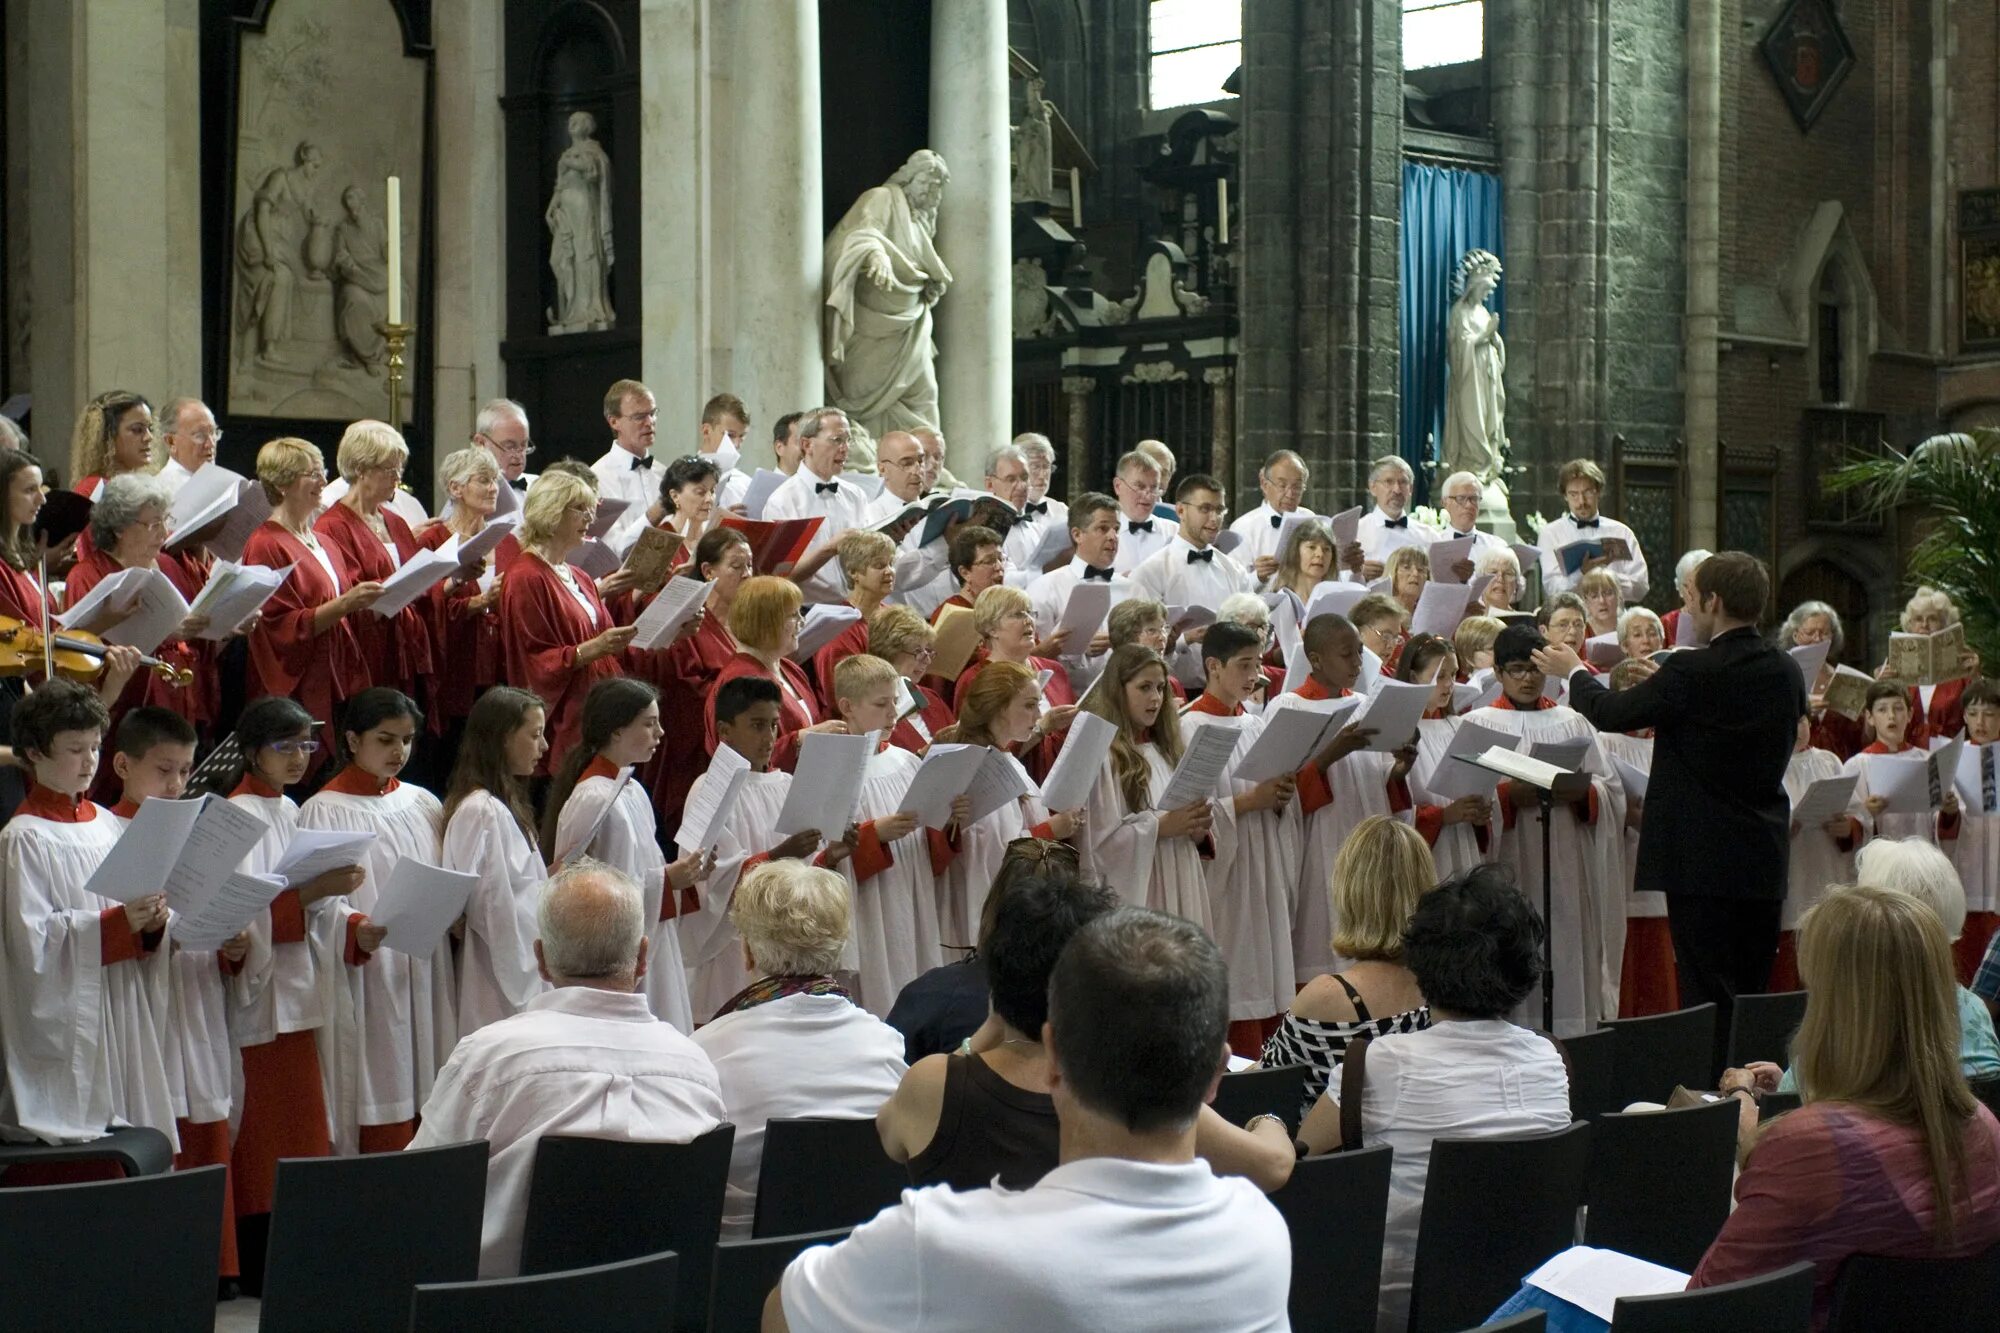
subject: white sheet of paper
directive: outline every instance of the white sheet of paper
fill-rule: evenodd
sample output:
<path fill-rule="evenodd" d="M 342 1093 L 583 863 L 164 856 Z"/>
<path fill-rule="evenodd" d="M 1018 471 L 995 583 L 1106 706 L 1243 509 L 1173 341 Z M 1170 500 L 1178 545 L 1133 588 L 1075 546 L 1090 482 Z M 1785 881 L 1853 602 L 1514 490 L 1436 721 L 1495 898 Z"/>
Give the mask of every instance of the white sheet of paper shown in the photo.
<path fill-rule="evenodd" d="M 975 823 L 1009 802 L 1033 793 L 1034 789 L 1020 764 L 999 749 L 988 749 L 977 773 L 964 792 L 969 798 L 968 822 Z"/>
<path fill-rule="evenodd" d="M 634 771 L 631 766 L 621 770 L 608 799 L 599 810 L 597 817 L 581 836 L 561 848 L 550 863 L 554 866 L 563 864 L 579 853 L 587 854 L 611 812 L 616 807 L 625 788 L 632 780 Z"/>
<path fill-rule="evenodd" d="M 1962 755 L 1968 747 L 1963 739 L 1953 739 L 1941 744 L 1933 742 L 1927 761 L 1936 776 L 1941 799 L 1946 794 L 1954 792 Z"/>
<path fill-rule="evenodd" d="M 245 477 L 210 461 L 196 470 L 175 496 L 168 515 L 170 533 L 190 535 L 225 515 L 237 504 Z M 175 544 L 170 536 L 168 546 Z"/>
<path fill-rule="evenodd" d="M 798 759 L 787 796 L 773 829 L 780 839 L 805 830 L 818 830 L 824 842 L 838 841 L 850 823 L 859 797 L 860 781 L 879 738 L 875 732 L 858 735 L 807 733 L 800 738 Z"/>
<path fill-rule="evenodd" d="M 1187 739 L 1186 748 L 1168 783 L 1154 803 L 1154 810 L 1172 811 L 1215 796 L 1223 773 L 1241 738 L 1241 731 L 1238 725 L 1217 723 L 1202 727 Z"/>
<path fill-rule="evenodd" d="M 1309 625 L 1313 619 L 1322 614 L 1347 615 L 1369 591 L 1364 584 L 1329 580 L 1316 585 L 1306 606 L 1302 624 Z"/>
<path fill-rule="evenodd" d="M 926 828 L 943 829 L 950 823 L 952 803 L 964 793 L 976 777 L 989 752 L 987 747 L 970 744 L 941 743 L 929 747 L 900 802 L 900 808 L 915 814 Z"/>
<path fill-rule="evenodd" d="M 640 614 L 634 623 L 636 631 L 631 646 L 644 650 L 654 650 L 666 647 L 689 619 L 705 605 L 713 590 L 714 584 L 675 575 Z"/>
<path fill-rule="evenodd" d="M 1585 643 L 1585 660 L 1598 667 L 1607 669 L 1624 660 L 1626 655 L 1615 631 L 1589 637 Z"/>
<path fill-rule="evenodd" d="M 1513 734 L 1467 721 L 1459 725 L 1438 765 L 1424 781 L 1425 788 L 1436 798 L 1447 802 L 1468 796 L 1491 796 L 1499 785 L 1500 775 L 1490 770 L 1459 761 L 1459 757 L 1478 757 L 1493 749 L 1509 750 L 1519 742 Z"/>
<path fill-rule="evenodd" d="M 805 608 L 804 620 L 799 629 L 797 647 L 790 655 L 794 661 L 808 662 L 817 651 L 829 643 L 862 617 L 860 611 L 848 603 L 817 603 Z"/>
<path fill-rule="evenodd" d="M 420 549 L 383 583 L 383 594 L 369 609 L 377 615 L 388 619 L 399 613 L 461 566 L 457 536 L 453 536 L 437 549 Z"/>
<path fill-rule="evenodd" d="M 593 538 L 604 538 L 632 506 L 632 501 L 614 497 L 600 496 L 594 520 L 586 531 L 586 536 Z"/>
<path fill-rule="evenodd" d="M 176 854 L 163 886 L 169 907 L 178 912 L 198 912 L 221 887 L 263 835 L 265 823 L 253 813 L 221 797 L 212 795 L 201 798 L 199 815 Z M 151 801 L 141 802 L 141 811 Z"/>
<path fill-rule="evenodd" d="M 395 865 L 377 897 L 375 908 L 369 915 L 370 923 L 386 928 L 382 946 L 415 957 L 428 957 L 435 951 L 453 922 L 464 913 L 470 894 L 478 882 L 478 875 L 447 870 L 406 856 Z"/>
<path fill-rule="evenodd" d="M 1371 751 L 1387 753 L 1397 751 L 1412 741 L 1433 689 L 1429 684 L 1382 678 L 1369 696 L 1367 705 L 1355 720 L 1359 726 L 1374 733 L 1366 748 Z"/>
<path fill-rule="evenodd" d="M 1467 607 L 1469 588 L 1464 584 L 1433 579 L 1424 584 L 1410 623 L 1410 634 L 1431 634 L 1449 641 L 1464 618 Z"/>
<path fill-rule="evenodd" d="M 1968 741 L 1962 746 L 1958 756 L 1956 781 L 1961 803 L 1968 812 L 1989 814 L 2000 812 L 2000 801 L 1993 806 L 1985 805 L 1982 793 L 1982 755 L 1990 751 L 1994 753 L 1996 766 L 2000 766 L 2000 742 L 1979 746 Z M 1996 777 L 2000 777 L 2000 767 L 1996 767 Z"/>
<path fill-rule="evenodd" d="M 1356 506 L 1333 515 L 1328 522 L 1336 547 L 1336 557 L 1340 550 L 1358 541 L 1358 524 L 1363 512 L 1360 507 Z"/>
<path fill-rule="evenodd" d="M 1822 825 L 1828 820 L 1849 812 L 1860 774 L 1847 773 L 1813 781 L 1802 793 L 1792 809 L 1792 818 L 1804 828 Z"/>
<path fill-rule="evenodd" d="M 602 540 L 590 539 L 580 544 L 569 556 L 569 563 L 590 576 L 593 580 L 605 578 L 621 566 L 622 560 L 618 553 Z"/>
<path fill-rule="evenodd" d="M 1028 562 L 1028 571 L 1034 576 L 1045 571 L 1049 565 L 1071 547 L 1071 539 L 1067 523 L 1052 523 L 1043 535 Z"/>
<path fill-rule="evenodd" d="M 1212 608 L 1198 604 L 1189 606 L 1171 605 L 1167 607 L 1167 619 L 1170 630 L 1184 634 L 1188 631 L 1215 623 L 1217 616 Z"/>
<path fill-rule="evenodd" d="M 773 492 L 788 479 L 784 473 L 771 469 L 760 468 L 753 476 L 746 491 L 744 500 L 745 516 L 754 520 L 761 520 L 768 500 Z"/>
<path fill-rule="evenodd" d="M 220 641 L 228 637 L 236 627 L 261 608 L 283 585 L 294 567 L 289 565 L 276 569 L 257 565 L 242 565 L 219 559 L 212 568 L 209 580 L 190 607 L 190 613 L 208 616 L 209 626 L 197 637 L 209 641 Z"/>
<path fill-rule="evenodd" d="M 146 800 L 84 886 L 86 891 L 124 904 L 163 891 L 179 851 L 201 815 L 203 800 Z"/>
<path fill-rule="evenodd" d="M 1788 650 L 1788 654 L 1800 670 L 1806 690 L 1810 694 L 1816 686 L 1820 673 L 1829 654 L 1832 645 L 1830 640 L 1823 640 L 1816 643 L 1797 645 Z M 1684 614 L 1676 624 L 1686 623 L 1690 618 Z"/>
<path fill-rule="evenodd" d="M 247 479 L 238 487 L 238 499 L 221 529 L 205 543 L 208 550 L 219 559 L 240 560 L 245 545 L 251 534 L 269 518 L 273 508 L 259 481 Z"/>
<path fill-rule="evenodd" d="M 1467 682 L 1453 685 L 1453 710 L 1462 715 L 1476 708 L 1488 706 L 1499 696 L 1501 688 L 1499 681 L 1490 670 L 1483 669 L 1472 673 Z"/>
<path fill-rule="evenodd" d="M 676 835 L 677 846 L 683 855 L 712 850 L 725 832 L 752 770 L 750 762 L 725 743 L 719 743 L 700 787 L 699 797 L 690 799 L 684 807 L 682 820 Z"/>
<path fill-rule="evenodd" d="M 1614 754 L 1612 758 L 1620 782 L 1629 797 L 1645 800 L 1649 781 L 1649 772 L 1640 769 Z"/>
<path fill-rule="evenodd" d="M 250 924 L 288 886 L 278 877 L 247 872 L 236 872 L 228 875 L 201 907 L 192 912 L 174 916 L 171 933 L 174 943 L 187 950 L 206 951 L 218 949 Z"/>
<path fill-rule="evenodd" d="M 1927 813 L 1933 810 L 1929 798 L 1929 756 L 1924 754 L 1864 755 L 1864 766 L 1869 794 L 1886 799 L 1888 813 Z"/>
<path fill-rule="evenodd" d="M 1242 534 L 1230 529 L 1225 529 L 1217 534 L 1212 544 L 1215 549 L 1225 554 L 1231 554 L 1242 544 L 1243 540 Z"/>
<path fill-rule="evenodd" d="M 458 548 L 458 557 L 461 567 L 482 561 L 504 541 L 507 536 L 517 530 L 521 519 L 518 514 L 500 515 L 496 514 L 472 537 L 461 542 Z M 511 492 L 511 488 L 503 485 L 501 489 Z"/>
<path fill-rule="evenodd" d="M 1676 1293 L 1684 1290 L 1691 1275 L 1619 1252 L 1586 1246 L 1574 1246 L 1551 1258 L 1526 1278 L 1527 1283 L 1582 1308 L 1606 1323 L 1610 1322 L 1618 1298 Z"/>
<path fill-rule="evenodd" d="M 1353 689 L 1356 694 L 1372 696 L 1384 679 L 1384 662 L 1373 650 L 1363 646 L 1362 651 L 1362 663 Z"/>
<path fill-rule="evenodd" d="M 1074 810 L 1084 806 L 1116 734 L 1116 725 L 1095 713 L 1079 710 L 1073 717 L 1063 743 L 1042 784 L 1042 796 L 1045 806 L 1052 812 Z"/>
<path fill-rule="evenodd" d="M 1589 737 L 1574 737 L 1569 739 L 1537 741 L 1528 746 L 1527 754 L 1531 757 L 1572 773 L 1579 772 L 1584 759 L 1590 750 L 1591 742 Z"/>
<path fill-rule="evenodd" d="M 717 469 L 719 474 L 724 475 L 737 466 L 741 458 L 741 452 L 733 435 L 725 433 L 723 439 L 712 454 L 708 455 L 708 459 Z"/>
<path fill-rule="evenodd" d="M 332 870 L 361 864 L 365 849 L 378 836 L 372 832 L 349 832 L 329 830 L 303 829 L 296 832 L 271 873 L 281 879 L 285 887 L 296 887 Z"/>
<path fill-rule="evenodd" d="M 1475 537 L 1463 537 L 1430 543 L 1428 550 L 1430 577 L 1434 582 L 1463 583 L 1453 571 L 1453 565 L 1473 559 L 1473 552 L 1478 543 Z"/>
<path fill-rule="evenodd" d="M 177 628 L 188 613 L 188 605 L 168 579 L 158 569 L 133 567 L 117 571 L 94 586 L 88 594 L 56 619 L 63 628 L 98 634 L 109 643 L 128 645 L 150 655 Z"/>
<path fill-rule="evenodd" d="M 1066 650 L 1073 654 L 1080 654 L 1103 625 L 1112 606 L 1112 589 L 1108 583 L 1080 579 L 1073 588 L 1057 622 L 1057 631 L 1067 631 Z"/>
<path fill-rule="evenodd" d="M 1239 762 L 1233 776 L 1240 781 L 1260 783 L 1281 775 L 1300 771 L 1364 702 L 1356 696 L 1348 699 L 1299 701 L 1267 713 L 1267 725 Z"/>

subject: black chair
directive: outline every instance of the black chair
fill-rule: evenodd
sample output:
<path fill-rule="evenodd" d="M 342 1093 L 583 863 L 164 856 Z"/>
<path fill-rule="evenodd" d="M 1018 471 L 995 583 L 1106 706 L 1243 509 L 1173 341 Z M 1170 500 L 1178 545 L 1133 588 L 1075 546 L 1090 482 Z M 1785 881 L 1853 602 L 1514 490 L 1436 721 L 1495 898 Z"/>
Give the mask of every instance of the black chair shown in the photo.
<path fill-rule="evenodd" d="M 588 1329 L 595 1333 L 653 1333 L 672 1324 L 678 1257 L 668 1253 L 572 1271 L 515 1278 L 415 1286 L 410 1308 L 409 1333 L 459 1333 L 474 1329 L 497 1333 L 501 1330 Z"/>
<path fill-rule="evenodd" d="M 708 1303 L 708 1285 L 719 1228 L 735 1126 L 725 1123 L 687 1144 L 628 1142 L 564 1136 L 547 1136 L 539 1142 L 530 1182 L 523 1234 L 521 1269 L 523 1275 L 564 1271 L 673 1251 L 678 1257 L 675 1328 L 700 1333 Z"/>
<path fill-rule="evenodd" d="M 1991 1333 L 2000 1307 L 2000 1243 L 1976 1255 L 1957 1259 L 1904 1259 L 1859 1255 L 1846 1259 L 1837 1275 L 1830 1306 L 1826 1333 Z"/>
<path fill-rule="evenodd" d="M 280 1160 L 276 1174 L 260 1318 L 260 1333 L 398 1331 L 407 1328 L 413 1289 L 418 1283 L 471 1281 L 477 1276 L 489 1149 L 483 1140 L 435 1148 L 344 1157 Z"/>
<path fill-rule="evenodd" d="M 1769 994 L 1745 994 L 1735 997 L 1729 1035 L 1727 1062 L 1728 1067 L 1743 1067 L 1753 1061 L 1768 1061 L 1783 1067 L 1788 1064 L 1790 1043 L 1804 1017 L 1807 993 L 1801 990 Z"/>
<path fill-rule="evenodd" d="M 1460 1331 L 1462 1333 L 1546 1333 L 1547 1313 L 1543 1310 L 1537 1309 L 1520 1313 L 1498 1322 L 1484 1324 Z"/>
<path fill-rule="evenodd" d="M 800 1118 L 768 1120 L 765 1131 L 752 1233 L 755 1237 L 782 1236 L 856 1226 L 898 1201 L 909 1184 L 908 1170 L 885 1156 L 873 1119 Z"/>
<path fill-rule="evenodd" d="M 1219 1116 L 1239 1127 L 1258 1114 L 1272 1114 L 1281 1117 L 1295 1133 L 1298 1127 L 1307 1071 L 1303 1064 L 1279 1067 L 1249 1069 L 1223 1075 L 1211 1105 Z"/>
<path fill-rule="evenodd" d="M 1591 1123 L 1582 1121 L 1552 1134 L 1473 1139 L 1440 1137 L 1433 1144 L 1420 1219 L 1411 1291 L 1410 1333 L 1436 1333 L 1476 1325 L 1518 1291 L 1522 1277 L 1574 1242 L 1577 1210 L 1584 1200 L 1590 1155 Z"/>
<path fill-rule="evenodd" d="M 707 1333 L 759 1333 L 765 1302 L 787 1266 L 803 1251 L 815 1246 L 837 1244 L 850 1233 L 846 1228 L 763 1239 L 722 1241 L 715 1247 Z"/>
<path fill-rule="evenodd" d="M 1385 1145 L 1298 1161 L 1287 1184 L 1269 1197 L 1284 1217 L 1291 1237 L 1292 1269 L 1289 1304 L 1293 1333 L 1330 1333 L 1371 1327 L 1376 1314 L 1392 1150 Z"/>
<path fill-rule="evenodd" d="M 126 1177 L 162 1174 L 171 1170 L 174 1153 L 171 1141 L 159 1130 L 142 1126 L 127 1126 L 109 1130 L 103 1137 L 83 1143 L 67 1144 L 26 1143 L 0 1143 L 0 1177 L 8 1167 L 107 1159 L 115 1160 Z"/>
<path fill-rule="evenodd" d="M 1603 1023 L 1615 1033 L 1613 1095 L 1618 1108 L 1637 1102 L 1665 1103 L 1677 1085 L 1693 1090 L 1712 1088 L 1717 1007 L 1711 1003 L 1666 1014 Z"/>
<path fill-rule="evenodd" d="M 1560 1039 L 1569 1061 L 1571 1110 L 1573 1118 L 1583 1120 L 1621 1109 L 1623 1104 L 1615 1102 L 1615 1044 L 1619 1038 L 1608 1027 Z"/>
<path fill-rule="evenodd" d="M 1773 1272 L 1737 1282 L 1692 1291 L 1616 1299 L 1610 1333 L 1681 1333 L 1693 1329 L 1754 1330 L 1758 1333 L 1810 1333 L 1816 1267 L 1810 1261 L 1802 1261 Z"/>
<path fill-rule="evenodd" d="M 1767 1122 L 1779 1115 L 1799 1109 L 1801 1102 L 1800 1094 L 1794 1091 L 1766 1093 L 1760 1100 L 1759 1107 L 1759 1123 Z"/>
<path fill-rule="evenodd" d="M 188 1171 L 128 1179 L 0 1190 L 0 1320 L 11 1333 L 67 1333 L 82 1329 L 141 1329 L 210 1333 L 216 1317 L 216 1293 L 226 1170 L 219 1165 Z"/>
<path fill-rule="evenodd" d="M 1733 1097 L 1711 1104 L 1679 1110 L 1608 1114 L 1595 1120 L 1586 1204 L 1586 1243 L 1691 1273 L 1730 1213 L 1741 1102 Z"/>

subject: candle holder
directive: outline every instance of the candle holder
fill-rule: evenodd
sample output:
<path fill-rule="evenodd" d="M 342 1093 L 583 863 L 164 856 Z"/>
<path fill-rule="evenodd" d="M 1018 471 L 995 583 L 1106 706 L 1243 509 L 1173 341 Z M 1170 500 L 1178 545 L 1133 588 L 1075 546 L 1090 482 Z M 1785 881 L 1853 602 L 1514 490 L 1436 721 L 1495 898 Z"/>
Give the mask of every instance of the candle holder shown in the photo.
<path fill-rule="evenodd" d="M 404 348 L 414 326 L 404 323 L 392 323 L 384 321 L 374 325 L 375 330 L 384 338 L 386 345 L 386 384 L 389 406 L 388 423 L 400 432 L 404 424 L 402 412 L 402 389 L 404 374 Z"/>

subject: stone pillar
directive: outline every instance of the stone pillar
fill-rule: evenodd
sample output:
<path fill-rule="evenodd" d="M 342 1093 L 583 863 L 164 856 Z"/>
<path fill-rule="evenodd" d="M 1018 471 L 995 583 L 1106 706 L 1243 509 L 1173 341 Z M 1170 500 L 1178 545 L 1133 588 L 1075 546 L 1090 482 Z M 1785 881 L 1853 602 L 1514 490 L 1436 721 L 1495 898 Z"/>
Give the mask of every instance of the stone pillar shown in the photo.
<path fill-rule="evenodd" d="M 950 173 L 939 215 L 936 246 L 955 281 L 935 310 L 941 426 L 960 467 L 1011 438 L 1011 276 L 1009 99 L 1006 7 L 991 0 L 933 0 L 929 146 L 943 156 Z"/>
<path fill-rule="evenodd" d="M 1713 548 L 1718 538 L 1720 477 L 1717 408 L 1719 289 L 1721 41 L 1721 0 L 1689 0 L 1687 27 L 1688 64 L 1687 87 L 1688 167 L 1687 200 L 1687 284 L 1685 386 L 1686 465 L 1689 481 L 1688 543 L 1690 547 Z"/>
<path fill-rule="evenodd" d="M 1067 409 L 1067 469 L 1072 479 L 1068 493 L 1072 499 L 1084 490 L 1102 489 L 1091 469 L 1091 431 L 1090 396 L 1094 390 L 1096 381 L 1090 376 L 1071 375 L 1062 377 L 1061 386 Z"/>
<path fill-rule="evenodd" d="M 623 188 L 640 188 L 659 205 L 645 209 L 639 242 L 642 258 L 640 376 L 655 395 L 660 418 L 655 451 L 686 452 L 688 438 L 710 391 L 708 330 L 712 309 L 707 258 L 711 242 L 710 201 L 707 187 L 710 146 L 705 60 L 705 0 L 640 0 L 640 35 L 645 55 L 640 64 L 640 180 Z"/>
<path fill-rule="evenodd" d="M 1234 494 L 1238 486 L 1238 479 L 1235 474 L 1234 373 L 1231 366 L 1211 366 L 1203 369 L 1202 380 L 1212 390 L 1211 416 L 1210 473 Z"/>
<path fill-rule="evenodd" d="M 780 415 L 818 405 L 826 399 L 821 334 L 824 223 L 822 205 L 818 6 L 815 0 L 757 0 L 727 7 L 725 20 L 736 25 L 728 40 L 742 67 L 765 73 L 736 80 L 730 104 L 736 146 L 730 158 L 743 168 L 731 172 L 729 233 L 735 250 L 736 289 L 730 302 L 735 318 L 733 377 L 726 387 L 744 399 L 754 423 L 745 451 L 751 465 L 771 463 L 770 427 Z"/>

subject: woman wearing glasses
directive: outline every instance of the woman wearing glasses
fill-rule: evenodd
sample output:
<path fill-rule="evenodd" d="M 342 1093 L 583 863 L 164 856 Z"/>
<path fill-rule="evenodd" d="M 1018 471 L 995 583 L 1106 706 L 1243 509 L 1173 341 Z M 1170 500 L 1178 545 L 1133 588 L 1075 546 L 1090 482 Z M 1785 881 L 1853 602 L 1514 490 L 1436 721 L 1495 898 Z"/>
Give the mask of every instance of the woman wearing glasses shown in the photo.
<path fill-rule="evenodd" d="M 384 422 L 363 419 L 347 426 L 337 452 L 337 466 L 348 488 L 317 520 L 314 531 L 341 557 L 355 578 L 385 581 L 423 548 L 406 521 L 391 505 L 410 455 L 399 432 Z M 427 599 L 422 598 L 389 617 L 369 613 L 354 620 L 354 631 L 374 684 L 393 688 L 427 706 L 430 700 L 433 668 Z M 435 733 L 443 720 L 434 706 L 427 709 Z"/>

